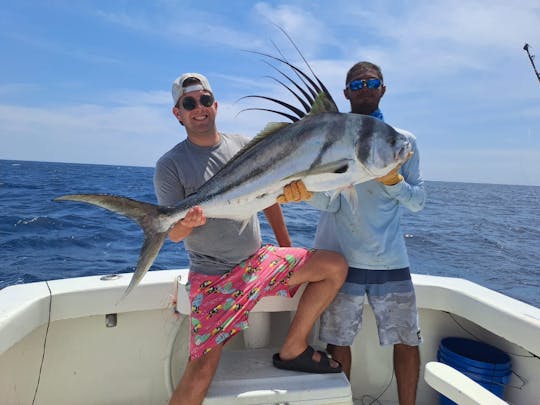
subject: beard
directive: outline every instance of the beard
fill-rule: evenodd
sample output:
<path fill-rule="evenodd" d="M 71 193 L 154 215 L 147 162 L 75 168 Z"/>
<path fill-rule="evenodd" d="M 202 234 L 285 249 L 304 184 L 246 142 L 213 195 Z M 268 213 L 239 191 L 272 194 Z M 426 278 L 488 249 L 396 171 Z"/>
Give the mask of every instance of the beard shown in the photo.
<path fill-rule="evenodd" d="M 359 101 L 351 102 L 351 112 L 354 113 L 368 115 L 370 114 L 378 108 L 378 100 L 363 100 Z"/>

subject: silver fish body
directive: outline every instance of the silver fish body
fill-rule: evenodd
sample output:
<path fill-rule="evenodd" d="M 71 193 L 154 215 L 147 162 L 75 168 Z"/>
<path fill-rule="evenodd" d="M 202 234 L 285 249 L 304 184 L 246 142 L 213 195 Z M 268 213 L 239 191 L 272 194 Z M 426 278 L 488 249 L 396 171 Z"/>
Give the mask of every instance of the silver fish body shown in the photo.
<path fill-rule="evenodd" d="M 187 210 L 195 205 L 201 206 L 206 216 L 217 218 L 228 218 L 242 220 L 275 203 L 276 197 L 283 193 L 283 187 L 292 181 L 302 179 L 310 191 L 326 191 L 340 189 L 384 175 L 406 158 L 411 146 L 407 137 L 381 121 L 371 117 L 357 114 L 323 113 L 307 117 L 251 144 L 229 162 L 213 177 L 200 188 L 197 193 L 183 201 L 176 207 L 177 211 L 171 220 L 175 222 L 182 218 Z"/>
<path fill-rule="evenodd" d="M 86 202 L 129 217 L 139 223 L 144 231 L 145 239 L 134 274 L 124 296 L 134 288 L 151 266 L 172 226 L 184 217 L 189 209 L 196 205 L 200 206 L 207 217 L 245 220 L 255 213 L 275 203 L 277 196 L 283 193 L 283 187 L 295 180 L 302 179 L 308 190 L 315 191 L 341 190 L 358 183 L 374 179 L 383 175 L 405 160 L 411 148 L 408 138 L 380 120 L 364 115 L 328 112 L 308 116 L 267 135 L 256 138 L 236 155 L 195 193 L 182 201 L 176 207 L 164 207 L 113 195 L 93 194 L 77 194 L 61 196 L 54 199 Z"/>

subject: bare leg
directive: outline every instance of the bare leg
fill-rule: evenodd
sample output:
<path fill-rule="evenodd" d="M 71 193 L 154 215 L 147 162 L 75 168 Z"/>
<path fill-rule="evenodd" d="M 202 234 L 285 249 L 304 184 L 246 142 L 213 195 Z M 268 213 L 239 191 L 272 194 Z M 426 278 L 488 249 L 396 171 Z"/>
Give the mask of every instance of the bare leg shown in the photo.
<path fill-rule="evenodd" d="M 418 346 L 410 346 L 402 344 L 396 344 L 394 347 L 394 369 L 396 376 L 398 391 L 398 396 L 400 405 L 414 405 L 416 400 L 416 394 L 419 375 L 420 358 Z"/>
<path fill-rule="evenodd" d="M 327 347 L 327 351 L 332 357 L 334 359 L 338 361 L 342 364 L 343 371 L 350 381 L 352 359 L 351 348 L 350 346 L 339 346 L 328 344 Z"/>
<path fill-rule="evenodd" d="M 305 350 L 308 344 L 307 340 L 310 332 L 318 318 L 335 297 L 346 277 L 348 266 L 342 255 L 329 251 L 319 250 L 305 263 L 303 267 L 293 274 L 288 282 L 291 287 L 305 282 L 309 282 L 299 302 L 296 314 L 290 326 L 288 334 L 280 351 L 280 357 L 284 360 L 295 358 Z M 320 354 L 315 352 L 313 357 L 315 361 L 320 361 Z M 333 362 L 336 367 L 338 364 Z"/>
<path fill-rule="evenodd" d="M 206 354 L 194 360 L 190 360 L 187 365 L 183 375 L 174 392 L 170 400 L 169 405 L 196 405 L 201 404 L 205 397 L 219 363 L 221 356 L 223 345 L 218 345 Z"/>

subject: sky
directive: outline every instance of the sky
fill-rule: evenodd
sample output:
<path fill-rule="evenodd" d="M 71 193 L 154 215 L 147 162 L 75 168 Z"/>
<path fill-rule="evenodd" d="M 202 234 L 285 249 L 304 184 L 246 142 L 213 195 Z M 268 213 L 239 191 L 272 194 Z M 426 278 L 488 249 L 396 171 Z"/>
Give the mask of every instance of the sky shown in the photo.
<path fill-rule="evenodd" d="M 346 71 L 355 63 L 364 59 L 382 66 L 387 90 L 381 104 L 387 123 L 415 133 L 420 150 L 422 176 L 427 180 L 530 185 L 540 185 L 540 83 L 522 46 L 528 42 L 531 53 L 540 55 L 540 3 L 536 0 L 465 0 L 355 1 L 343 0 L 321 1 L 178 1 L 170 0 L 132 1 L 4 0 L 0 12 L 0 159 L 144 166 L 153 167 L 160 156 L 186 137 L 185 133 L 172 114 L 171 82 L 183 72 L 198 72 L 208 76 L 219 104 L 217 124 L 220 131 L 255 136 L 268 122 L 284 120 L 271 113 L 240 110 L 265 104 L 241 97 L 254 94 L 278 97 L 292 102 L 292 96 L 273 79 L 281 76 L 253 51 L 281 54 L 300 67 L 299 55 L 277 26 L 289 33 L 322 82 L 326 84 L 342 113 L 349 110 L 342 93 Z"/>

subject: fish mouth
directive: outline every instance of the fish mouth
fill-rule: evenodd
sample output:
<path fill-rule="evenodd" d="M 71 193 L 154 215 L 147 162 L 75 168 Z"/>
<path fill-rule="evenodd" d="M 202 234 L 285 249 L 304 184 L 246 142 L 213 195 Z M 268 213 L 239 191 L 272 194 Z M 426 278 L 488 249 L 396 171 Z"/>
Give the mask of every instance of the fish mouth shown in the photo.
<path fill-rule="evenodd" d="M 407 157 L 411 150 L 411 146 L 410 142 L 406 141 L 405 141 L 399 149 L 395 151 L 394 156 L 395 161 L 399 163 L 405 161 Z"/>

